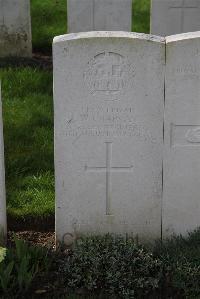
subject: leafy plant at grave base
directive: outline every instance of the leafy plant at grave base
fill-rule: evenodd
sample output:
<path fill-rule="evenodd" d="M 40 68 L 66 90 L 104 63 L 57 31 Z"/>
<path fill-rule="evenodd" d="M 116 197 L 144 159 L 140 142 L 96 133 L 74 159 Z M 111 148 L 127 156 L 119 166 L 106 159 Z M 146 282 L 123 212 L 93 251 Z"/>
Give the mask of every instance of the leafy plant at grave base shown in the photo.
<path fill-rule="evenodd" d="M 174 236 L 168 240 L 164 241 L 160 248 L 155 248 L 155 253 L 162 261 L 165 266 L 165 271 L 167 276 L 170 277 L 170 282 L 171 286 L 175 288 L 180 290 L 186 298 L 200 298 L 200 228 L 189 234 L 188 237 L 178 236 Z"/>
<path fill-rule="evenodd" d="M 5 259 L 6 255 L 6 248 L 2 247 L 0 247 L 0 263 Z"/>
<path fill-rule="evenodd" d="M 83 289 L 90 291 L 101 290 L 111 295 L 117 295 L 117 298 L 142 298 L 149 293 L 159 289 L 160 287 L 162 276 L 162 263 L 159 259 L 155 259 L 152 254 L 147 252 L 143 247 L 136 245 L 132 239 L 125 239 L 121 237 L 114 237 L 110 235 L 105 235 L 107 236 L 86 237 L 79 239 L 72 254 L 64 259 L 60 261 L 60 266 L 59 270 L 63 275 L 65 279 L 66 285 L 74 289 Z"/>
<path fill-rule="evenodd" d="M 15 248 L 10 248 L 6 250 L 6 254 L 2 260 L 0 264 L 0 293 L 7 295 L 12 294 L 12 296 L 26 293 L 30 287 L 32 282 L 36 275 L 40 272 L 45 272 L 48 270 L 50 262 L 49 258 L 47 257 L 47 253 L 45 249 L 29 246 L 24 241 L 15 239 Z"/>

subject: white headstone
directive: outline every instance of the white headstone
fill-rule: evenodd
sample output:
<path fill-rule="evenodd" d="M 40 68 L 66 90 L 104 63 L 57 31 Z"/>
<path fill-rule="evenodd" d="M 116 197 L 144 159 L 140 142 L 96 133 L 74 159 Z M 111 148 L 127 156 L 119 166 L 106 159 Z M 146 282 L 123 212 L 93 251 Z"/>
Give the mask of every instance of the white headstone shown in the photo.
<path fill-rule="evenodd" d="M 152 0 L 151 15 L 151 33 L 163 36 L 187 32 L 197 31 L 200 30 L 200 0 Z"/>
<path fill-rule="evenodd" d="M 68 32 L 75 32 L 98 31 L 119 31 L 131 31 L 132 21 L 132 0 L 68 0 Z"/>
<path fill-rule="evenodd" d="M 3 129 L 2 109 L 1 94 L 1 83 L 0 85 L 0 244 L 1 246 L 5 238 L 6 240 L 7 226 L 6 208 L 6 204 L 5 185 L 5 176 L 4 157 L 4 148 Z"/>
<path fill-rule="evenodd" d="M 30 6 L 30 0 L 0 0 L 0 57 L 11 56 L 16 56 L 27 57 L 31 56 L 32 52 L 31 31 Z"/>
<path fill-rule="evenodd" d="M 164 164 L 164 179 L 163 220 L 163 235 L 168 236 L 173 233 L 178 234 L 184 234 L 200 226 L 200 83 L 200 66 L 199 62 L 200 50 L 200 32 L 167 37 L 167 57 L 166 82 L 165 119 L 165 141 Z"/>
<path fill-rule="evenodd" d="M 53 44 L 54 60 L 54 96 L 55 118 L 55 164 L 56 186 L 56 234 L 58 240 L 70 244 L 80 233 L 113 233 L 138 235 L 140 240 L 160 237 L 161 229 L 162 160 L 163 140 L 164 69 L 165 55 L 165 44 L 163 39 L 141 34 L 134 34 L 122 32 L 92 32 L 86 33 L 72 34 L 56 37 Z"/>

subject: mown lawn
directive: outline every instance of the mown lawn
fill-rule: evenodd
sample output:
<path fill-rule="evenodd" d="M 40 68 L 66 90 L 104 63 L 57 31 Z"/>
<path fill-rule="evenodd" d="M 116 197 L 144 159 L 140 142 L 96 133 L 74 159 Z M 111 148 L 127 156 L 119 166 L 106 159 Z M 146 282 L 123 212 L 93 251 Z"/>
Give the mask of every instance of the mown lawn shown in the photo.
<path fill-rule="evenodd" d="M 40 216 L 54 214 L 54 190 L 53 159 L 53 133 L 52 88 L 52 72 L 28 68 L 12 68 L 0 70 L 0 75 L 2 78 L 3 104 L 4 131 L 5 145 L 6 172 L 7 200 L 8 213 L 15 216 L 21 216 L 36 215 Z"/>
<path fill-rule="evenodd" d="M 31 7 L 32 29 L 33 51 L 40 52 L 46 54 L 50 54 L 52 47 L 52 41 L 54 36 L 64 34 L 67 32 L 67 0 L 31 0 Z"/>
<path fill-rule="evenodd" d="M 150 31 L 150 0 L 132 0 L 134 1 L 133 8 L 133 22 L 132 31 L 138 32 L 149 33 Z"/>
<path fill-rule="evenodd" d="M 53 119 L 52 72 L 28 67 L 8 68 L 0 68 L 0 76 L 2 80 L 3 109 L 4 123 L 6 178 L 7 199 L 8 215 L 20 220 L 32 217 L 46 217 L 54 215 L 54 178 L 53 155 Z M 51 55 L 52 41 L 53 37 L 67 32 L 67 23 L 66 0 L 31 0 L 33 48 L 34 52 L 38 52 L 47 55 Z M 133 30 L 140 32 L 149 32 L 149 14 L 150 0 L 135 0 L 133 10 Z"/>

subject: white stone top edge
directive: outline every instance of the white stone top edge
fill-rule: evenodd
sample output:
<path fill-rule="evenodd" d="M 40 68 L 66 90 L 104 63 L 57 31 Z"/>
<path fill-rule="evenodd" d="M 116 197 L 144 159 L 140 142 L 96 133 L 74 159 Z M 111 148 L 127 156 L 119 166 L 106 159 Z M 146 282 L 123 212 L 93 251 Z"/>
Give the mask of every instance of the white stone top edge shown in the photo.
<path fill-rule="evenodd" d="M 184 33 L 173 35 L 167 36 L 166 39 L 166 43 L 170 43 L 179 41 L 192 39 L 199 38 L 200 38 L 200 31 L 196 31 L 194 32 L 190 32 Z"/>
<path fill-rule="evenodd" d="M 111 37 L 118 38 L 122 38 L 139 39 L 144 40 L 161 43 L 165 43 L 165 39 L 164 37 L 141 33 L 132 32 L 118 31 L 91 31 L 89 32 L 71 33 L 54 37 L 53 42 L 53 44 L 73 40 L 85 39 L 90 38 L 113 38 Z"/>

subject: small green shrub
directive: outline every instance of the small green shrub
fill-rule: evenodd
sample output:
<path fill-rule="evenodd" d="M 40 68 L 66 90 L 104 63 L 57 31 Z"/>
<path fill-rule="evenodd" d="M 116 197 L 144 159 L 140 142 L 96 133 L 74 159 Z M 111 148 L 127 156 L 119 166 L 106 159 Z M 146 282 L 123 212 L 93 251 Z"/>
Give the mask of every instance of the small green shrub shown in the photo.
<path fill-rule="evenodd" d="M 186 298 L 200 298 L 200 228 L 189 234 L 188 237 L 178 236 L 173 236 L 168 240 L 164 241 L 160 249 L 156 248 L 157 256 L 161 259 L 163 263 L 165 268 L 165 272 L 170 278 L 170 286 L 177 289 L 181 291 L 185 299 Z"/>
<path fill-rule="evenodd" d="M 8 296 L 12 294 L 13 298 L 16 294 L 17 295 L 26 293 L 29 289 L 33 280 L 39 272 L 47 271 L 51 260 L 48 259 L 46 250 L 40 248 L 34 247 L 27 245 L 24 241 L 15 239 L 15 247 L 7 249 L 2 260 L 0 264 L 0 294 Z"/>
<path fill-rule="evenodd" d="M 162 264 L 160 260 L 155 258 L 142 247 L 135 244 L 132 239 L 125 239 L 121 237 L 113 237 L 109 235 L 102 237 L 86 237 L 78 240 L 72 255 L 71 255 L 60 261 L 61 265 L 59 270 L 64 274 L 66 285 L 74 289 L 85 289 L 88 291 L 92 292 L 96 290 L 101 290 L 111 295 L 115 295 L 119 298 L 142 298 L 155 290 L 159 289 L 162 276 Z"/>

